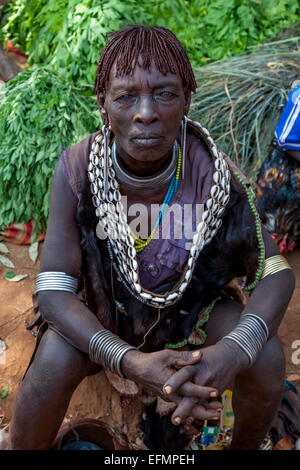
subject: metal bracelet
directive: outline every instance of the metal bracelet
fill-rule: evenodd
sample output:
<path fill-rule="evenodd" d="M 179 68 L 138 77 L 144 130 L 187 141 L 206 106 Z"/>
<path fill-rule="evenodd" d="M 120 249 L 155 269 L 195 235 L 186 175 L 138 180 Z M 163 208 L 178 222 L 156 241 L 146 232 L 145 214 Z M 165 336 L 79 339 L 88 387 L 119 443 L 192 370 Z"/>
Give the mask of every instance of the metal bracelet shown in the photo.
<path fill-rule="evenodd" d="M 72 276 L 71 276 L 64 272 L 55 272 L 57 271 L 52 272 L 46 271 L 48 272 L 42 272 L 37 275 L 36 284 L 36 288 L 34 293 L 36 293 L 47 290 L 53 290 L 66 291 L 76 295 L 78 283 L 78 279 Z"/>
<path fill-rule="evenodd" d="M 276 255 L 265 259 L 263 265 L 263 270 L 260 278 L 261 280 L 266 277 L 273 274 L 285 269 L 289 269 L 292 270 L 292 269 L 287 260 L 284 256 L 280 255 Z"/>
<path fill-rule="evenodd" d="M 249 359 L 249 365 L 252 366 L 267 341 L 269 335 L 269 331 L 268 327 L 263 319 L 257 315 L 251 313 L 247 313 L 242 315 L 240 321 L 234 330 L 230 334 L 226 335 L 223 339 L 228 339 L 238 344 L 241 349 L 246 353 Z"/>
<path fill-rule="evenodd" d="M 101 330 L 94 334 L 89 343 L 89 355 L 90 359 L 94 362 L 102 365 L 106 369 L 107 369 L 123 378 L 124 378 L 121 368 L 121 361 L 124 355 L 130 350 L 136 350 L 137 348 L 130 345 L 108 330 Z"/>

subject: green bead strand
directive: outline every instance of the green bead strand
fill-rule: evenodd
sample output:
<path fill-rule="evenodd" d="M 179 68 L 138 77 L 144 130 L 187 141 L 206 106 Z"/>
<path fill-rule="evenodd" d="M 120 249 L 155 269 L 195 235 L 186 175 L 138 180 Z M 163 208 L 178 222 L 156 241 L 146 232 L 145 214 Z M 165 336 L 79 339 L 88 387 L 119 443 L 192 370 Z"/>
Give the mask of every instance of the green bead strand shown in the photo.
<path fill-rule="evenodd" d="M 264 243 L 261 230 L 261 225 L 259 215 L 257 211 L 256 206 L 254 200 L 255 196 L 253 190 L 249 190 L 244 181 L 241 177 L 238 172 L 235 172 L 235 175 L 240 184 L 242 185 L 246 194 L 250 208 L 254 216 L 255 220 L 256 229 L 258 242 L 258 246 L 260 251 L 260 254 L 258 260 L 258 268 L 255 276 L 255 280 L 249 285 L 243 287 L 244 291 L 249 291 L 255 288 L 260 279 L 263 268 L 263 265 L 265 257 L 265 250 Z"/>
<path fill-rule="evenodd" d="M 209 320 L 209 316 L 215 304 L 221 297 L 216 298 L 218 299 L 213 300 L 209 306 L 206 310 L 203 317 L 196 323 L 195 328 L 198 332 L 202 333 L 205 337 L 205 339 L 207 338 L 207 334 L 199 327 L 201 326 Z M 165 344 L 165 348 L 178 348 L 183 346 L 187 344 L 189 340 L 184 340 L 180 342 L 175 344 Z M 206 341 L 205 340 L 201 342 L 198 344 L 202 344 Z"/>

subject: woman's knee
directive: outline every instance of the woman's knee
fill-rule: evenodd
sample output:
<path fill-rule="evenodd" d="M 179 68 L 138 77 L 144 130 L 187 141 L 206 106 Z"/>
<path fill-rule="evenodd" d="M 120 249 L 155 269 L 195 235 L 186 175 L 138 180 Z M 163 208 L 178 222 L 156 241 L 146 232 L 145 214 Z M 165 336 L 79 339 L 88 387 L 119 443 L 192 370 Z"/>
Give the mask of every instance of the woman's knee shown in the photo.
<path fill-rule="evenodd" d="M 285 373 L 285 358 L 282 346 L 277 335 L 275 335 L 268 340 L 252 367 L 246 370 L 242 373 L 240 378 L 245 378 L 253 384 L 253 387 L 259 387 L 259 389 L 268 393 L 275 394 L 281 393 L 283 389 Z"/>
<path fill-rule="evenodd" d="M 74 389 L 82 381 L 85 376 L 90 375 L 93 365 L 87 356 L 68 343 L 54 331 L 48 329 L 43 335 L 35 355 L 34 359 L 23 380 L 26 384 L 30 384 L 30 388 L 36 390 L 40 393 L 46 393 L 50 390 L 55 391 Z"/>

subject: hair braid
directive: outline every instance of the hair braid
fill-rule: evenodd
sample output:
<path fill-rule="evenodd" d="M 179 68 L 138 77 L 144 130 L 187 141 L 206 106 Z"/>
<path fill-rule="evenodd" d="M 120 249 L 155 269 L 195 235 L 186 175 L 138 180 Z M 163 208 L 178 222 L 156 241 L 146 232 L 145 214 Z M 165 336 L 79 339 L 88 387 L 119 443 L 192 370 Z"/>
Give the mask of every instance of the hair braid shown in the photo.
<path fill-rule="evenodd" d="M 182 45 L 173 33 L 169 30 L 165 28 L 156 26 L 130 25 L 122 29 L 109 33 L 107 37 L 108 41 L 102 51 L 97 68 L 95 82 L 95 92 L 99 97 L 99 93 L 104 90 L 109 78 L 110 70 L 116 60 L 116 76 L 127 75 L 132 75 L 136 66 L 139 56 L 142 61 L 141 65 L 145 70 L 150 68 L 153 60 L 158 70 L 163 74 L 178 72 L 182 80 L 183 86 L 190 91 L 196 91 L 196 83 L 193 71 L 190 62 Z"/>

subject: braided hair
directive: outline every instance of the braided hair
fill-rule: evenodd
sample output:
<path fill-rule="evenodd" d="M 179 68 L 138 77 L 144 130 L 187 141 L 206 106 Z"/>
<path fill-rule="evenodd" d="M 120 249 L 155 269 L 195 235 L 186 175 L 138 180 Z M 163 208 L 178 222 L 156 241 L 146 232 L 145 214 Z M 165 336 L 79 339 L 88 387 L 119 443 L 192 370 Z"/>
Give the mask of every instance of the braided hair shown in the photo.
<path fill-rule="evenodd" d="M 166 28 L 155 26 L 147 26 L 133 24 L 119 30 L 107 34 L 108 41 L 102 51 L 97 67 L 94 90 L 98 97 L 101 92 L 105 90 L 105 86 L 109 78 L 110 70 L 116 60 L 116 76 L 128 75 L 132 75 L 138 62 L 139 57 L 141 57 L 141 65 L 144 70 L 150 69 L 153 60 L 158 70 L 164 75 L 168 73 L 179 74 L 182 80 L 183 87 L 190 91 L 196 91 L 196 83 L 193 71 L 190 62 L 182 45 L 173 33 Z"/>

